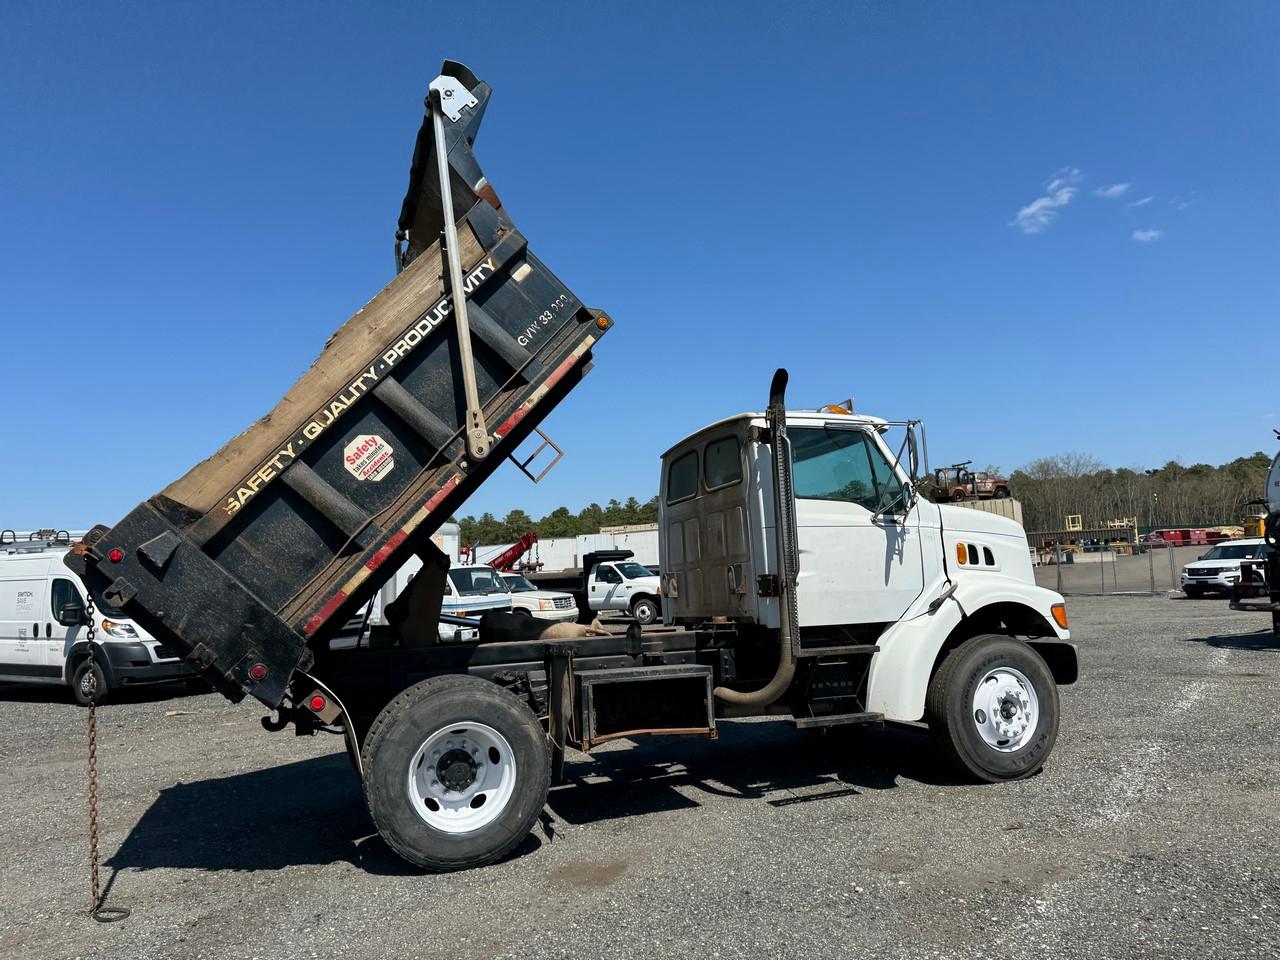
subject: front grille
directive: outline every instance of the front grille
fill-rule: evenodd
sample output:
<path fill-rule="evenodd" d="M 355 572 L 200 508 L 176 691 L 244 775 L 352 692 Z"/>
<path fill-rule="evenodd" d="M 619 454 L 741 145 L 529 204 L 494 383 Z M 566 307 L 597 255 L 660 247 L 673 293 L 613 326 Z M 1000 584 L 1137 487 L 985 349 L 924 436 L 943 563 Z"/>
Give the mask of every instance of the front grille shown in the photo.
<path fill-rule="evenodd" d="M 558 597 L 553 600 L 555 609 L 571 609 L 574 605 L 574 601 L 572 597 Z"/>
<path fill-rule="evenodd" d="M 1208 570 L 1201 569 L 1189 571 L 1189 576 L 1193 578 L 1199 577 L 1206 578 L 1210 578 L 1215 576 L 1220 572 L 1216 570 Z"/>

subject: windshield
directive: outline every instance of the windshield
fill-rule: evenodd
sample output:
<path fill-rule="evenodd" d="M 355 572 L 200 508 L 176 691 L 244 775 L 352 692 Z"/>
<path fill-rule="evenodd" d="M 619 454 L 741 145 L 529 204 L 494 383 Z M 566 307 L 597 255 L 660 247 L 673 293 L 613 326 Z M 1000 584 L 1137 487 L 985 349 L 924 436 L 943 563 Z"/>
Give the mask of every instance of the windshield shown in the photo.
<path fill-rule="evenodd" d="M 1212 549 L 1200 559 L 1205 560 L 1229 560 L 1252 559 L 1259 556 L 1263 544 L 1220 544 Z"/>
<path fill-rule="evenodd" d="M 503 575 L 503 579 L 511 592 L 515 593 L 534 592 L 537 588 L 522 575 Z"/>
<path fill-rule="evenodd" d="M 507 593 L 506 587 L 495 571 L 487 568 L 479 569 L 472 569 L 465 568 L 449 571 L 448 576 L 458 594 L 464 596 L 477 596 L 492 593 Z"/>
<path fill-rule="evenodd" d="M 622 575 L 625 579 L 633 579 L 645 577 L 649 577 L 653 575 L 646 567 L 636 562 L 625 562 L 615 564 L 616 568 Z"/>

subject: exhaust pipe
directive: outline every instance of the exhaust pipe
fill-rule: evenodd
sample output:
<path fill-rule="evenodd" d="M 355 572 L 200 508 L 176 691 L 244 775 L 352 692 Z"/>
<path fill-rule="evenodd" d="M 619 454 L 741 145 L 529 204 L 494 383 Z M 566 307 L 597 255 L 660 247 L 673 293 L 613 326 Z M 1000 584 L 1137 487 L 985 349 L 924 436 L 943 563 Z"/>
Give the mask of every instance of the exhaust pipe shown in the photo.
<path fill-rule="evenodd" d="M 791 454 L 786 434 L 785 390 L 788 380 L 787 370 L 779 368 L 771 381 L 769 404 L 766 415 L 772 452 L 773 496 L 779 611 L 779 663 L 774 675 L 766 685 L 758 690 L 743 692 L 724 687 L 716 687 L 713 696 L 726 703 L 747 707 L 766 707 L 777 701 L 789 689 L 795 673 L 795 652 L 799 637 L 798 612 L 795 590 L 799 564 Z"/>

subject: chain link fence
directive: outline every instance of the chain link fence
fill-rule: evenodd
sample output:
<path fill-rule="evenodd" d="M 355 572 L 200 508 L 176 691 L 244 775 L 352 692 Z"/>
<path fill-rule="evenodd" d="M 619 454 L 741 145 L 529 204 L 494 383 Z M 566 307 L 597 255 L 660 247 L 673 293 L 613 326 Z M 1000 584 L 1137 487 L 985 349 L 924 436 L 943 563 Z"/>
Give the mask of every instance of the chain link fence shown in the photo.
<path fill-rule="evenodd" d="M 1206 544 L 1181 546 L 1153 543 L 1118 543 L 1080 546 L 1073 544 L 1052 543 L 1035 551 L 1035 575 L 1037 583 L 1065 595 L 1152 595 L 1182 591 L 1181 574 L 1185 565 L 1198 559 L 1212 547 Z"/>

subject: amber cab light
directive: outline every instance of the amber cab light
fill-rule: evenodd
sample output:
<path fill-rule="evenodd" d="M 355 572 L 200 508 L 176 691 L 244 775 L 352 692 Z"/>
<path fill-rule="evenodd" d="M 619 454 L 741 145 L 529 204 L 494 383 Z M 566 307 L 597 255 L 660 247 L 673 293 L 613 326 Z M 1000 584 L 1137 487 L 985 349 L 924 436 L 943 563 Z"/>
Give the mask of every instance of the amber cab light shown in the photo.
<path fill-rule="evenodd" d="M 1052 616 L 1059 627 L 1063 629 L 1068 629 L 1068 618 L 1064 602 L 1052 605 L 1051 610 Z"/>
<path fill-rule="evenodd" d="M 965 565 L 967 561 L 967 552 L 965 544 L 961 543 L 957 543 L 956 548 L 957 562 L 961 565 Z"/>

